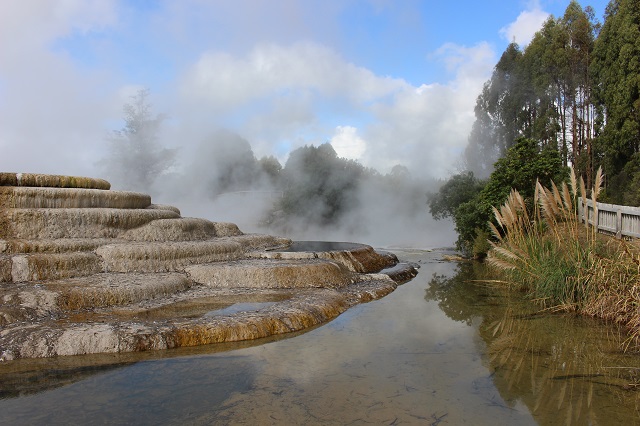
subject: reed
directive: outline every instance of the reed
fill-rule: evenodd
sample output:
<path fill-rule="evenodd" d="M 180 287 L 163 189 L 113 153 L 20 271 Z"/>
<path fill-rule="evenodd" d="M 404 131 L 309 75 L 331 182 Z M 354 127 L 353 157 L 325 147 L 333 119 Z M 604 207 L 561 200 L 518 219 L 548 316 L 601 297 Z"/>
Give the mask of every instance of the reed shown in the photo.
<path fill-rule="evenodd" d="M 569 183 L 563 182 L 559 188 L 553 181 L 549 189 L 537 183 L 532 211 L 528 211 L 520 194 L 514 189 L 503 206 L 493 209 L 495 220 L 490 226 L 494 239 L 486 260 L 490 268 L 502 275 L 505 280 L 526 290 L 529 296 L 543 305 L 545 309 L 569 311 L 574 311 L 622 323 L 630 328 L 630 338 L 626 343 L 626 349 L 640 347 L 640 250 L 636 244 L 599 235 L 592 226 L 583 227 L 578 214 L 578 202 L 586 200 L 587 193 L 583 179 L 577 179 L 572 168 Z M 595 206 L 604 178 L 601 169 L 597 172 L 594 186 L 591 190 L 591 199 Z"/>

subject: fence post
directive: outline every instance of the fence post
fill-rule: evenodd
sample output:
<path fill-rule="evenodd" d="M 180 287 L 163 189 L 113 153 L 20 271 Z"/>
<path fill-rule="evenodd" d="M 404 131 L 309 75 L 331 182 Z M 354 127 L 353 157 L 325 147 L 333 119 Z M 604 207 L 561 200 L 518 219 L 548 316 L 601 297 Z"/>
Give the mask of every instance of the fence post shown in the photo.
<path fill-rule="evenodd" d="M 620 208 L 616 208 L 616 238 L 618 239 L 622 239 L 622 212 Z"/>

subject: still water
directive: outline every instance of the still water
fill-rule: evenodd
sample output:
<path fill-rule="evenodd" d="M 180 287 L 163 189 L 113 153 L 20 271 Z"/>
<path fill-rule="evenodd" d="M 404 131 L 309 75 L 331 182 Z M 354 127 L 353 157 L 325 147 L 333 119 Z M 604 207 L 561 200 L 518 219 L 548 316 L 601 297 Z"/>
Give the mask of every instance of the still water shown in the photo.
<path fill-rule="evenodd" d="M 478 265 L 443 261 L 441 252 L 395 251 L 401 259 L 421 263 L 420 275 L 381 300 L 356 306 L 329 323 L 306 332 L 282 338 L 235 344 L 129 355 L 111 355 L 23 361 L 0 364 L 0 424 L 26 425 L 79 424 L 360 424 L 490 425 L 567 424 L 627 425 L 640 424 L 640 355 L 621 352 L 625 337 L 618 329 L 587 318 L 539 312 L 529 303 L 522 303 L 521 296 L 473 280 L 481 276 Z"/>

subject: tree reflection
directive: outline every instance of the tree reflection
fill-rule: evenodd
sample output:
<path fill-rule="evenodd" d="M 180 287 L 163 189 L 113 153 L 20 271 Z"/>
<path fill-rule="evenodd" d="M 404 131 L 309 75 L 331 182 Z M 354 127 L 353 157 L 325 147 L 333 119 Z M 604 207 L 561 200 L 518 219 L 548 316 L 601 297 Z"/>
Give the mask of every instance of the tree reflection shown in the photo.
<path fill-rule="evenodd" d="M 425 301 L 436 301 L 441 310 L 451 319 L 470 325 L 474 317 L 481 316 L 486 308 L 490 303 L 487 299 L 490 295 L 485 284 L 480 281 L 487 274 L 485 266 L 478 262 L 460 262 L 453 277 L 434 273 L 428 287 L 425 292 Z"/>
<path fill-rule="evenodd" d="M 484 348 L 485 364 L 490 369 L 493 382 L 504 400 L 512 406 L 524 403 L 541 424 L 640 424 L 640 357 L 636 354 L 624 353 L 621 348 L 626 335 L 623 330 L 595 319 L 540 310 L 538 306 L 507 286 L 491 284 L 490 276 L 481 263 L 465 262 L 458 265 L 455 276 L 433 275 L 425 294 L 425 300 L 436 301 L 444 313 L 453 320 L 476 326 Z"/>

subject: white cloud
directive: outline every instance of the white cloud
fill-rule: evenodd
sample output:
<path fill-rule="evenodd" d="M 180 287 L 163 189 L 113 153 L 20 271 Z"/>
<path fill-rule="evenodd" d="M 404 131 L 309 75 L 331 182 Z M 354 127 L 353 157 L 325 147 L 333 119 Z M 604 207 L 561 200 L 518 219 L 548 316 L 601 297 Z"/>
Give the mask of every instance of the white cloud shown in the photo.
<path fill-rule="evenodd" d="M 329 48 L 312 42 L 299 42 L 289 46 L 270 44 L 259 44 L 244 58 L 237 57 L 225 52 L 204 52 L 196 63 L 191 66 L 182 79 L 181 87 L 183 96 L 206 100 L 211 107 L 225 108 L 234 107 L 259 98 L 277 95 L 291 91 L 308 90 L 317 92 L 326 97 L 341 97 L 355 103 L 366 102 L 388 95 L 406 86 L 404 81 L 387 77 L 379 77 L 366 68 L 358 67 L 346 61 Z"/>
<path fill-rule="evenodd" d="M 116 20 L 116 15 L 113 2 L 108 0 L 69 0 L 61 1 L 39 0 L 26 1 L 20 0 L 4 0 L 2 6 L 2 12 L 0 16 L 0 60 L 4 66 L 11 65 L 11 61 L 23 61 L 44 48 L 57 38 L 67 36 L 75 32 L 85 33 L 94 29 L 102 28 L 114 24 Z"/>
<path fill-rule="evenodd" d="M 360 160 L 366 149 L 366 141 L 358 135 L 356 127 L 348 126 L 336 126 L 336 132 L 330 141 L 338 156 L 355 160 Z"/>
<path fill-rule="evenodd" d="M 270 43 L 260 43 L 244 55 L 211 51 L 201 54 L 196 62 L 187 67 L 179 82 L 181 112 L 190 111 L 189 123 L 184 126 L 204 129 L 214 123 L 232 127 L 251 142 L 257 156 L 276 155 L 282 162 L 287 159 L 282 147 L 292 150 L 304 145 L 324 143 L 334 135 L 336 122 L 348 122 L 353 116 L 370 115 L 370 105 L 392 99 L 393 95 L 413 87 L 403 80 L 375 75 L 371 70 L 351 64 L 327 46 L 305 41 L 286 46 Z"/>
<path fill-rule="evenodd" d="M 365 137 L 368 143 L 368 148 L 365 157 L 367 164 L 376 166 L 382 171 L 388 171 L 394 164 L 403 164 L 409 167 L 413 175 L 444 177 L 454 171 L 455 164 L 467 143 L 468 136 L 474 119 L 475 100 L 485 82 L 489 77 L 495 61 L 495 54 L 488 44 L 482 43 L 473 47 L 467 47 L 450 44 L 444 45 L 436 52 L 455 74 L 455 78 L 446 84 L 435 84 L 425 85 L 398 93 L 394 98 L 392 103 L 380 103 L 374 107 L 376 122 L 365 129 Z"/>
<path fill-rule="evenodd" d="M 466 143 L 474 118 L 475 100 L 495 64 L 495 54 L 487 42 L 471 47 L 450 44 L 443 45 L 435 54 L 454 76 L 447 84 L 425 84 L 417 88 L 402 80 L 378 76 L 369 70 L 349 63 L 327 47 L 306 41 L 289 46 L 261 43 L 243 57 L 224 52 L 206 52 L 190 67 L 181 80 L 182 103 L 201 105 L 200 110 L 212 112 L 220 120 L 231 116 L 237 128 L 254 146 L 259 156 L 271 154 L 269 149 L 284 141 L 291 150 L 308 143 L 321 144 L 328 138 L 340 156 L 357 159 L 364 164 L 385 172 L 398 163 L 408 165 L 415 175 L 445 176 L 452 171 Z M 366 124 L 357 129 L 352 126 L 329 126 L 331 122 L 363 119 Z"/>
<path fill-rule="evenodd" d="M 149 27 L 137 27 L 131 44 L 141 40 L 153 40 L 154 46 L 175 43 L 170 50 L 183 43 L 189 54 L 175 55 L 177 79 L 167 81 L 164 87 L 152 88 L 152 99 L 156 112 L 167 113 L 171 119 L 165 128 L 166 146 L 181 147 L 181 153 L 194 148 L 219 125 L 228 126 L 250 141 L 257 156 L 276 155 L 281 161 L 286 160 L 286 152 L 306 144 L 319 144 L 330 140 L 340 155 L 361 160 L 364 164 L 386 172 L 397 163 L 407 164 L 414 174 L 446 176 L 464 147 L 473 119 L 475 99 L 496 61 L 493 52 L 485 43 L 470 47 L 446 44 L 435 55 L 444 62 L 452 76 L 451 81 L 441 84 L 412 85 L 401 79 L 377 74 L 369 68 L 352 63 L 326 43 L 315 41 L 295 41 L 294 34 L 285 33 L 287 41 L 246 41 L 241 50 L 204 38 L 211 26 L 202 12 L 199 20 L 193 21 L 195 12 L 186 15 L 172 14 L 179 3 L 169 2 L 150 11 Z M 0 128 L 0 170 L 99 174 L 94 165 L 104 154 L 106 133 L 121 116 L 121 107 L 138 84 L 145 84 L 144 77 L 127 75 L 129 64 L 117 62 L 123 57 L 109 57 L 113 50 L 95 49 L 97 63 L 111 65 L 111 69 L 96 69 L 77 63 L 73 53 L 51 48 L 66 37 L 109 29 L 101 38 L 133 37 L 133 25 L 139 24 L 126 10 L 116 9 L 119 3 L 95 0 L 69 0 L 54 2 L 43 0 L 30 2 L 12 1 L 0 16 L 0 118 L 3 124 Z M 162 23 L 171 23 L 175 26 L 166 34 L 159 31 Z M 205 4 L 211 14 L 217 10 L 214 3 L 188 3 Z M 299 9 L 291 20 L 305 14 Z M 185 28 L 183 41 L 177 28 Z M 269 32 L 264 27 L 259 33 L 260 37 Z M 184 5 L 183 12 L 192 9 Z"/>
<path fill-rule="evenodd" d="M 542 10 L 537 0 L 533 0 L 530 4 L 528 9 L 520 13 L 516 20 L 508 25 L 500 29 L 500 35 L 509 42 L 515 41 L 517 43 L 521 46 L 526 46 L 532 39 L 534 34 L 538 31 L 549 16 L 549 13 Z"/>
<path fill-rule="evenodd" d="M 62 37 L 103 28 L 114 23 L 116 14 L 113 1 L 90 1 L 77 0 L 55 1 L 23 1 L 17 0 L 4 2 L 0 22 L 0 87 L 2 91 L 2 100 L 0 104 L 0 118 L 2 122 L 0 133 L 0 170 L 74 174 L 86 173 L 95 169 L 94 164 L 104 138 L 104 132 L 101 120 L 108 115 L 107 106 L 95 96 L 96 88 L 105 89 L 104 72 L 87 73 L 77 69 L 65 53 L 52 51 L 51 46 Z"/>

